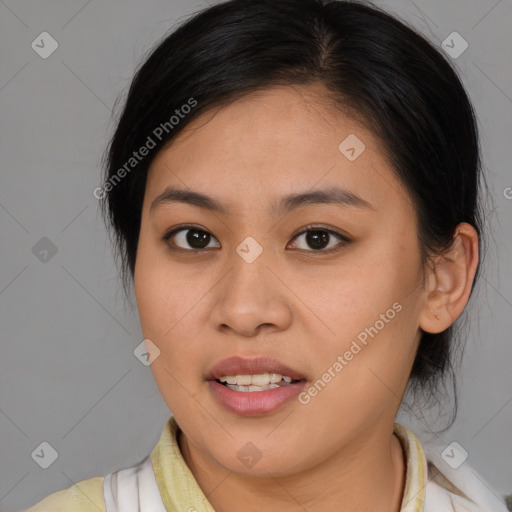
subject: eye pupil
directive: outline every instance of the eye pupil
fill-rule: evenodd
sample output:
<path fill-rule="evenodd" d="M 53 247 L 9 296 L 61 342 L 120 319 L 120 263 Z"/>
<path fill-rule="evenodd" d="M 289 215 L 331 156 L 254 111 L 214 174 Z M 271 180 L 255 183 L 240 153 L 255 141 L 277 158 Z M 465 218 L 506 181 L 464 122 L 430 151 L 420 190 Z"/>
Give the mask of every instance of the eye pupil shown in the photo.
<path fill-rule="evenodd" d="M 203 248 L 207 246 L 211 238 L 210 234 L 204 231 L 196 229 L 189 229 L 186 237 L 188 242 L 192 247 L 196 248 Z M 199 247 L 195 245 L 199 241 Z"/>
<path fill-rule="evenodd" d="M 329 243 L 328 242 L 329 234 L 325 231 L 318 231 L 320 230 L 315 231 L 311 230 L 306 235 L 307 242 L 312 248 L 316 249 L 320 249 Z"/>

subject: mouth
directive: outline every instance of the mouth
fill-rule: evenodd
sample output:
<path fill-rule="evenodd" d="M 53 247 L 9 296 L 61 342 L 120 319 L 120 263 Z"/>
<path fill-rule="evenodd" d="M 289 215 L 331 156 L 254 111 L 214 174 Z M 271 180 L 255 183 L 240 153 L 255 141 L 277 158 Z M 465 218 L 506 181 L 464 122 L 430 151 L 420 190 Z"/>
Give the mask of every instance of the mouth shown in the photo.
<path fill-rule="evenodd" d="M 232 357 L 222 361 L 213 367 L 207 378 L 210 390 L 217 401 L 221 405 L 227 410 L 237 415 L 252 416 L 269 414 L 283 407 L 299 394 L 306 385 L 307 380 L 304 375 L 275 359 L 264 357 L 253 359 L 247 359 L 239 357 Z"/>

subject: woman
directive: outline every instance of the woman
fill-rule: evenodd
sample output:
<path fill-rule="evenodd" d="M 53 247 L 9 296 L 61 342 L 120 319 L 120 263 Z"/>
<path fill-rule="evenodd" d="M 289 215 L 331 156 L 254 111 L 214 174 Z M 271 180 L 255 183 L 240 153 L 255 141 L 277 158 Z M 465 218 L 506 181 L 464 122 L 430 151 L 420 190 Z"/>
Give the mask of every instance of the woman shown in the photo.
<path fill-rule="evenodd" d="M 505 511 L 505 504 L 466 463 L 463 446 L 423 447 L 412 431 L 394 421 L 407 389 L 417 397 L 432 395 L 452 368 L 451 355 L 456 341 L 454 324 L 466 306 L 478 276 L 482 220 L 479 199 L 480 168 L 477 129 L 470 101 L 452 67 L 425 39 L 388 14 L 358 2 L 307 0 L 235 0 L 210 7 L 189 20 L 158 45 L 135 75 L 123 111 L 107 153 L 104 185 L 97 189 L 120 256 L 126 290 L 133 283 L 148 361 L 160 391 L 172 414 L 154 451 L 135 466 L 85 481 L 48 497 L 30 510 L 167 511 L 301 510 L 315 511 Z"/>

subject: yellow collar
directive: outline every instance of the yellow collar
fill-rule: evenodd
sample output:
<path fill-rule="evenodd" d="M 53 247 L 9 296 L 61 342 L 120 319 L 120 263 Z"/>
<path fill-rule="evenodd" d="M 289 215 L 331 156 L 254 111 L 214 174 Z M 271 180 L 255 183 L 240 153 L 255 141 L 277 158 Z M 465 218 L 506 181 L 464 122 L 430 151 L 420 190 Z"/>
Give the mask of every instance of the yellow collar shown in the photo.
<path fill-rule="evenodd" d="M 422 512 L 424 508 L 426 489 L 428 474 L 427 463 L 424 451 L 419 440 L 413 432 L 401 424 L 395 423 L 393 431 L 400 441 L 406 462 L 406 474 L 404 492 L 400 512 Z"/>

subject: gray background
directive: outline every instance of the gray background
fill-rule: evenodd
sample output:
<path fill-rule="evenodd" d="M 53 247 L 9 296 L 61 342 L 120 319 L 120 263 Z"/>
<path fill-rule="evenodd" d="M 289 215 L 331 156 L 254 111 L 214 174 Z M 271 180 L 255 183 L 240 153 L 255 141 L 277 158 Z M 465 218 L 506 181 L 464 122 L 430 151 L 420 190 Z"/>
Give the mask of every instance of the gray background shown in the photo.
<path fill-rule="evenodd" d="M 126 89 L 139 58 L 170 28 L 207 3 L 188 0 L 112 1 L 0 0 L 1 76 L 0 80 L 2 179 L 0 191 L 1 246 L 0 292 L 2 347 L 0 362 L 0 511 L 16 511 L 76 482 L 136 463 L 152 450 L 170 413 L 155 386 L 150 370 L 135 358 L 132 351 L 142 340 L 136 309 L 124 304 L 115 266 L 93 191 L 100 183 L 100 157 L 114 126 L 111 110 L 118 93 Z M 471 329 L 461 375 L 460 411 L 455 425 L 437 439 L 446 444 L 456 441 L 470 453 L 468 462 L 500 493 L 512 492 L 512 399 L 510 319 L 512 315 L 511 237 L 512 215 L 511 130 L 512 96 L 510 55 L 512 48 L 512 2 L 508 0 L 444 1 L 392 0 L 378 3 L 414 25 L 438 46 L 453 31 L 459 32 L 470 46 L 455 62 L 474 102 L 482 133 L 483 155 L 493 201 L 490 221 L 493 229 L 486 267 L 471 309 Z M 43 440 L 49 442 L 60 455 L 48 469 L 41 469 L 30 456 Z M 30 45 L 43 30 L 49 32 L 60 46 L 48 59 L 42 59 Z M 51 240 L 58 252 L 43 262 L 32 249 L 44 236 Z M 413 418 L 400 415 L 399 420 L 411 427 L 423 441 L 431 438 Z"/>

